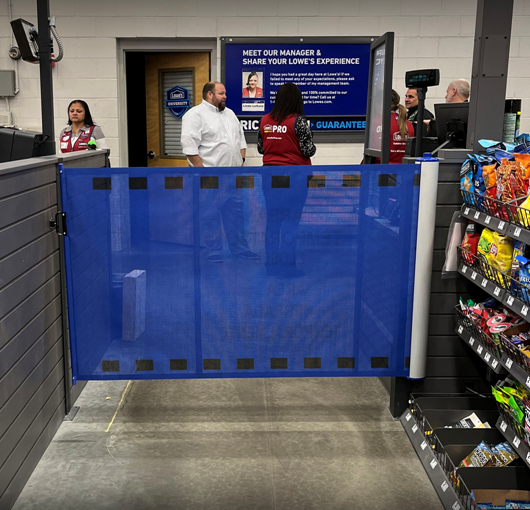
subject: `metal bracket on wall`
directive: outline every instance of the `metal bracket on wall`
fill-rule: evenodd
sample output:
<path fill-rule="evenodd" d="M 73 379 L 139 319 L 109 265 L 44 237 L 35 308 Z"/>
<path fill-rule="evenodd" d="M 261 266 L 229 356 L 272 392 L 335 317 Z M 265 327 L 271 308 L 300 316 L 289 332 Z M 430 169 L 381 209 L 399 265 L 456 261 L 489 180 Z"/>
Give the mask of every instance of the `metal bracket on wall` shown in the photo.
<path fill-rule="evenodd" d="M 55 217 L 50 218 L 49 222 L 49 226 L 50 230 L 55 230 L 58 236 L 67 236 L 66 219 L 66 213 L 60 211 L 56 213 Z"/>

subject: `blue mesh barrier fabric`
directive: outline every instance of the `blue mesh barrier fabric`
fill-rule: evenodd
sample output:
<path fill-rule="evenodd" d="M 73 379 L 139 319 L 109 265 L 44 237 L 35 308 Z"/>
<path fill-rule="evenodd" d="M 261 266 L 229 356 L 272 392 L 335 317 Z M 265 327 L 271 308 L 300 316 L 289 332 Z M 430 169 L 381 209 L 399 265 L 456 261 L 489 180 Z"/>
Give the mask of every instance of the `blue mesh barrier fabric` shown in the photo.
<path fill-rule="evenodd" d="M 65 247 L 73 375 L 78 380 L 227 377 L 322 376 L 407 376 L 410 350 L 412 303 L 419 186 L 420 165 L 341 166 L 224 168 L 155 168 L 63 169 L 61 174 L 62 204 L 68 220 Z"/>

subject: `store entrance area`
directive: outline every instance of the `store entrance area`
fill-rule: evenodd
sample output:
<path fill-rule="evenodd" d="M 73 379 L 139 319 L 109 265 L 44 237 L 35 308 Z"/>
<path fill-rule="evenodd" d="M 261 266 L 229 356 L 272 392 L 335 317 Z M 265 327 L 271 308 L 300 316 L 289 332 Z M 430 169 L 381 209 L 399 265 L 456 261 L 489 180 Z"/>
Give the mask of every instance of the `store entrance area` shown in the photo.
<path fill-rule="evenodd" d="M 272 510 L 377 509 L 440 510 L 442 506 L 399 421 L 394 421 L 388 410 L 388 394 L 378 378 L 288 378 L 282 379 L 228 379 L 89 382 L 76 404 L 81 407 L 74 421 L 63 423 L 13 508 L 17 510 L 92 510 L 126 508 L 130 510 L 163 509 L 196 510 L 255 509 Z"/>

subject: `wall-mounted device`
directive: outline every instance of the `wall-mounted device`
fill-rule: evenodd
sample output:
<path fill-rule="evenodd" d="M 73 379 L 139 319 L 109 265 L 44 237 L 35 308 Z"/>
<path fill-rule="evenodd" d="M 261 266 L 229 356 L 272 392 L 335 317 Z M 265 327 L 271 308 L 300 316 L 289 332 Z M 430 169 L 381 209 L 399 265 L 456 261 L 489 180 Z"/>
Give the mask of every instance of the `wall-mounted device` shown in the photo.
<path fill-rule="evenodd" d="M 11 22 L 12 29 L 22 56 L 23 60 L 28 62 L 37 63 L 39 59 L 38 54 L 38 49 L 37 40 L 38 34 L 34 25 L 20 18 Z"/>
<path fill-rule="evenodd" d="M 19 18 L 10 22 L 19 48 L 14 47 L 10 49 L 10 56 L 15 60 L 19 58 L 19 53 L 21 54 L 21 58 L 25 61 L 38 64 L 39 60 L 38 34 L 35 26 L 23 19 Z M 55 22 L 55 17 L 50 17 L 50 30 L 58 45 L 59 49 L 59 55 L 51 59 L 54 62 L 59 62 L 63 57 L 64 52 L 62 43 L 56 29 Z"/>
<path fill-rule="evenodd" d="M 438 86 L 440 81 L 440 75 L 438 69 L 429 69 L 425 70 L 420 70 L 410 71 L 406 72 L 405 80 L 407 88 L 421 88 L 434 86 Z"/>

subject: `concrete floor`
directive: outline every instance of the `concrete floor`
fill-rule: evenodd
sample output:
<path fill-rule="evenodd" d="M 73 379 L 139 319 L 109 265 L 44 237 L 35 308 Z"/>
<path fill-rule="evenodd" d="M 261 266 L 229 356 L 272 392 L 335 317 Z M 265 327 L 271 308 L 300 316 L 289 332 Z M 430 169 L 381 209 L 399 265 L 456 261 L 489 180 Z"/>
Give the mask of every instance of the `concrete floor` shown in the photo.
<path fill-rule="evenodd" d="M 88 384 L 77 403 L 81 408 L 74 421 L 64 422 L 15 505 L 13 510 L 98 510 L 102 509 L 257 510 L 397 509 L 440 510 L 442 506 L 402 428 L 389 414 L 387 393 L 377 378 L 236 379 L 93 382 Z"/>

